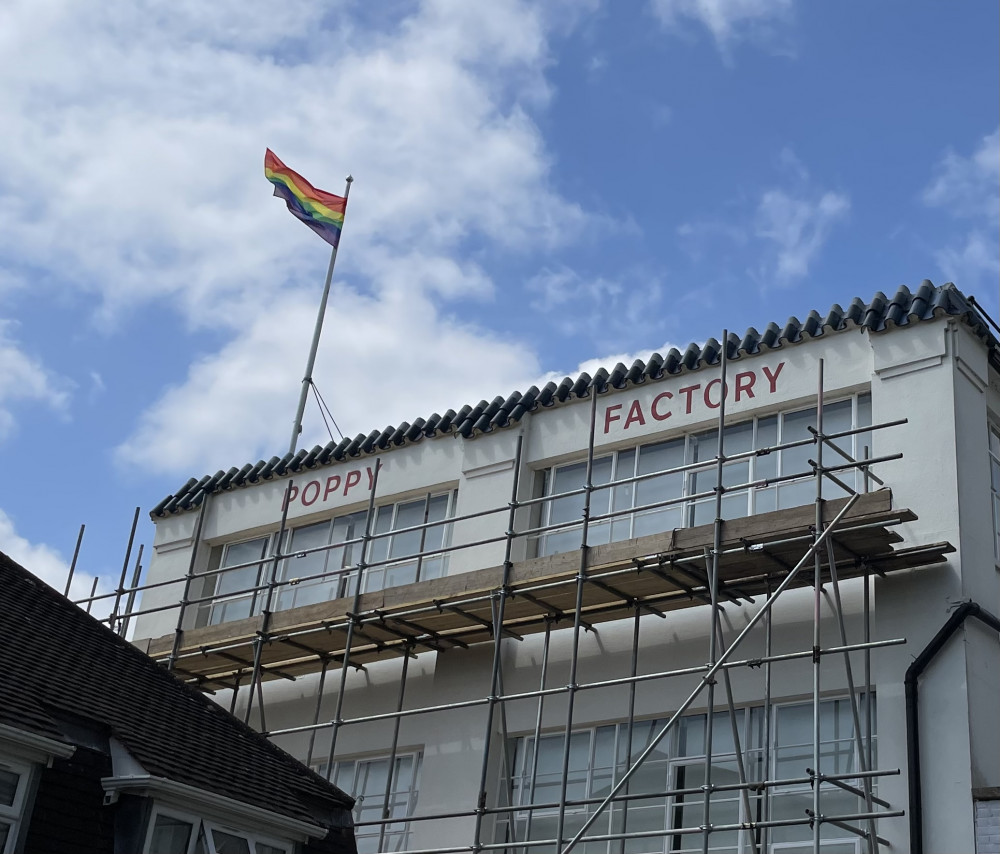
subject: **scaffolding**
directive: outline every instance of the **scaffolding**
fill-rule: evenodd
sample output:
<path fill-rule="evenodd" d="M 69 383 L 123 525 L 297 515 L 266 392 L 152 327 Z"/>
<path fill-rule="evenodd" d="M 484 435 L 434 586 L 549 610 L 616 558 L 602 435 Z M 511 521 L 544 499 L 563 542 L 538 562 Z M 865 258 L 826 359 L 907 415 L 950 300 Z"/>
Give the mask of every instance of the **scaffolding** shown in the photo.
<path fill-rule="evenodd" d="M 376 459 L 363 535 L 305 551 L 285 550 L 291 478 L 287 484 L 279 530 L 266 559 L 198 572 L 198 550 L 210 495 L 202 493 L 188 570 L 184 577 L 139 586 L 138 569 L 126 586 L 128 557 L 116 592 L 83 600 L 82 605 L 113 597 L 110 624 L 123 633 L 135 618 L 174 608 L 179 612 L 174 633 L 148 642 L 147 652 L 175 674 L 207 691 L 232 690 L 231 709 L 245 696 L 243 717 L 273 738 L 308 736 L 308 762 L 313 764 L 317 733 L 330 733 L 323 767 L 330 776 L 344 728 L 379 721 L 392 725 L 382 818 L 357 823 L 359 830 L 378 833 L 381 852 L 390 827 L 465 818 L 472 830 L 464 845 L 406 850 L 412 853 L 557 851 L 565 854 L 601 843 L 622 854 L 640 840 L 663 840 L 670 851 L 697 845 L 706 854 L 724 834 L 735 835 L 739 851 L 767 852 L 775 828 L 809 827 L 814 854 L 820 854 L 822 828 L 830 825 L 860 840 L 869 854 L 888 843 L 879 834 L 878 821 L 905 813 L 877 795 L 877 780 L 900 771 L 875 767 L 872 715 L 872 653 L 906 639 L 872 639 L 870 594 L 873 577 L 943 562 L 954 549 L 948 542 L 896 547 L 903 540 L 891 527 L 917 518 L 911 511 L 892 507 L 891 494 L 873 468 L 902 454 L 852 456 L 840 440 L 902 425 L 904 419 L 825 433 L 823 361 L 819 363 L 814 423 L 809 437 L 726 455 L 726 393 L 720 394 L 715 458 L 595 485 L 593 478 L 598 397 L 608 387 L 591 382 L 585 483 L 582 488 L 540 497 L 522 497 L 522 435 L 517 438 L 509 502 L 491 509 L 391 531 L 421 535 L 418 561 L 463 549 L 503 543 L 501 565 L 366 593 L 365 574 L 399 559 L 372 560 L 373 544 L 386 535 L 373 530 L 382 461 Z M 461 808 L 433 814 L 394 815 L 390 805 L 402 720 L 460 709 L 481 709 L 485 719 L 478 789 Z M 625 767 L 602 798 L 574 798 L 569 790 L 571 737 L 578 725 L 574 701 L 579 693 L 613 687 L 627 691 Z M 557 696 L 565 707 L 559 798 L 510 804 L 495 782 L 497 761 L 512 779 L 505 709 L 512 703 L 536 703 L 531 780 L 537 771 L 544 703 Z M 772 670 L 794 660 L 811 664 L 812 743 L 810 760 L 796 776 L 775 775 L 771 762 Z M 488 692 L 455 702 L 410 707 L 406 701 L 407 673 L 412 658 L 492 644 Z M 702 783 L 650 793 L 630 785 L 649 757 L 696 703 L 707 709 Z M 637 667 L 642 617 L 665 619 L 676 609 L 707 607 L 705 663 L 645 673 Z M 842 659 L 858 769 L 824 774 L 821 750 L 821 661 Z M 698 500 L 714 501 L 713 523 L 670 530 L 631 540 L 594 544 L 588 540 L 594 524 Z M 190 629 L 190 610 L 223 597 L 195 594 L 195 584 L 217 574 L 261 566 L 256 585 L 226 595 L 251 594 L 260 604 L 258 615 L 243 620 Z M 667 475 L 715 469 L 715 484 L 702 492 L 605 513 L 593 513 L 594 493 Z M 633 621 L 629 672 L 610 679 L 587 679 L 580 658 L 581 636 L 605 621 Z M 393 710 L 347 717 L 348 672 L 385 658 L 401 658 L 398 692 Z M 318 673 L 315 711 L 311 723 L 268 731 L 263 683 Z M 680 677 L 698 680 L 641 751 L 633 753 L 637 685 Z M 764 734 L 763 762 L 755 770 L 745 767 L 731 673 L 736 670 L 760 671 Z M 730 520 L 723 518 L 724 495 L 806 478 L 815 482 L 814 503 Z M 772 644 L 774 606 L 787 590 L 812 589 L 812 643 L 807 648 L 775 654 Z M 764 481 L 726 484 L 725 463 L 807 446 L 814 449 L 806 471 L 783 473 Z M 700 823 L 629 830 L 629 810 L 646 801 L 702 797 Z M 530 635 L 541 636 L 540 684 L 535 690 L 504 692 L 504 643 L 519 643 Z M 352 595 L 288 610 L 275 610 L 276 594 L 285 586 L 348 576 Z M 284 578 L 280 570 L 286 560 L 348 545 L 360 549 L 360 560 L 351 567 L 298 578 Z M 505 519 L 502 535 L 425 550 L 426 531 L 490 515 Z M 515 543 L 549 533 L 580 529 L 578 550 L 515 561 Z M 729 719 L 739 782 L 713 782 L 714 717 Z M 791 785 L 811 786 L 812 806 L 796 819 L 770 816 L 768 792 Z M 532 523 L 531 509 L 573 495 L 583 499 L 582 518 L 548 525 Z M 569 632 L 569 679 L 563 686 L 546 684 L 553 629 Z M 849 636 L 841 585 L 848 579 L 859 579 L 862 597 L 861 638 Z M 135 609 L 136 592 L 178 585 L 182 593 L 175 604 Z M 745 626 L 727 641 L 722 627 L 726 607 L 753 604 Z M 554 838 L 531 838 L 532 819 L 541 811 L 558 817 Z M 831 790 L 853 795 L 857 809 L 827 814 L 823 802 Z M 723 795 L 739 798 L 737 821 L 720 821 L 713 808 Z M 726 332 L 720 358 L 721 390 L 726 388 L 729 355 L 740 343 Z M 611 808 L 623 817 L 612 833 L 592 833 L 593 824 Z M 333 718 L 320 719 L 332 672 L 338 675 Z M 837 627 L 833 644 L 821 632 L 824 608 Z M 583 827 L 568 830 L 568 812 L 586 809 Z M 763 648 L 763 656 L 743 653 L 750 636 Z M 826 498 L 830 483 L 846 498 Z M 863 661 L 860 675 L 853 670 L 852 653 Z M 498 841 L 494 827 L 503 827 L 508 838 Z"/>

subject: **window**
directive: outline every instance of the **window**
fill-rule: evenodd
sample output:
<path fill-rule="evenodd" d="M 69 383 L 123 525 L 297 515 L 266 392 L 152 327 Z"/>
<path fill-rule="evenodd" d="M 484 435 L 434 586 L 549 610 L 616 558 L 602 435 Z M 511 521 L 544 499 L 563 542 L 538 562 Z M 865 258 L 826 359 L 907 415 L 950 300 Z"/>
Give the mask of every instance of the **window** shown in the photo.
<path fill-rule="evenodd" d="M 195 816 L 157 809 L 150 827 L 144 854 L 292 854 L 293 847 L 291 842 L 266 837 L 247 830 L 221 826 Z"/>
<path fill-rule="evenodd" d="M 654 836 L 627 840 L 624 851 L 634 854 L 702 851 L 701 834 L 665 835 L 666 830 L 702 826 L 705 797 L 701 792 L 665 795 L 669 791 L 699 789 L 704 785 L 707 714 L 683 717 L 633 775 L 625 792 L 630 795 L 649 793 L 650 797 L 616 803 L 599 817 L 587 835 L 655 832 Z M 541 735 L 536 755 L 533 735 L 512 739 L 512 775 L 506 782 L 513 811 L 498 823 L 497 842 L 514 843 L 556 837 L 564 745 L 563 733 Z M 769 744 L 765 750 L 765 721 L 762 707 L 737 709 L 736 727 L 748 781 L 764 780 L 766 754 L 770 756 L 769 779 L 805 778 L 812 763 L 812 703 L 773 706 Z M 604 798 L 630 766 L 665 725 L 666 718 L 634 722 L 630 745 L 627 724 L 618 723 L 572 733 L 566 801 Z M 769 806 L 771 818 L 803 819 L 804 809 L 812 807 L 812 790 L 807 782 L 749 794 L 749 816 L 739 790 L 714 792 L 710 805 L 713 825 L 763 820 Z M 821 770 L 828 773 L 852 773 L 858 766 L 849 699 L 835 699 L 821 702 Z M 728 711 L 712 715 L 712 780 L 715 785 L 739 783 L 737 755 Z M 863 800 L 830 784 L 822 785 L 823 813 L 832 816 L 864 811 Z M 769 830 L 768 851 L 797 851 L 813 837 L 807 824 Z M 710 849 L 721 854 L 746 854 L 752 849 L 745 833 L 723 830 L 710 835 Z M 823 853 L 856 852 L 854 839 L 832 825 L 823 825 Z M 598 804 L 576 804 L 566 806 L 564 833 L 574 835 Z M 580 850 L 588 854 L 621 854 L 621 840 L 584 843 Z M 517 809 L 537 804 L 537 809 Z"/>
<path fill-rule="evenodd" d="M 441 554 L 424 556 L 428 552 L 448 547 L 451 525 L 443 524 L 408 531 L 416 526 L 443 521 L 454 515 L 457 493 L 453 491 L 377 507 L 367 559 L 369 566 L 365 574 L 363 593 L 444 575 L 448 558 Z M 279 563 L 277 581 L 294 582 L 279 586 L 272 609 L 284 610 L 355 594 L 358 573 L 352 570 L 360 561 L 368 511 L 361 511 L 312 524 L 291 528 L 286 534 L 285 553 L 292 555 Z M 257 590 L 268 582 L 275 534 L 214 548 L 208 570 L 235 568 L 205 578 L 202 596 L 216 598 L 200 607 L 196 626 L 213 625 L 258 614 L 263 608 L 267 591 Z"/>
<path fill-rule="evenodd" d="M 989 457 L 991 484 L 991 501 L 993 522 L 994 544 L 994 552 L 995 560 L 1000 564 L 1000 428 L 990 425 L 989 430 Z"/>
<path fill-rule="evenodd" d="M 404 819 L 414 814 L 417 802 L 421 761 L 420 752 L 396 754 L 388 804 L 386 802 L 386 791 L 389 757 L 341 761 L 335 763 L 331 782 L 355 798 L 354 819 L 356 823 L 389 819 Z M 380 825 L 362 826 L 355 829 L 358 854 L 373 854 L 380 851 L 387 852 L 404 850 L 407 846 L 410 825 L 404 821 L 398 821 Z M 315 768 L 322 776 L 326 776 L 326 766 L 325 762 Z"/>
<path fill-rule="evenodd" d="M 715 515 L 715 495 L 694 499 L 695 495 L 712 492 L 716 482 L 717 430 L 713 429 L 594 458 L 592 484 L 607 487 L 591 493 L 591 516 L 634 510 L 607 520 L 590 523 L 588 542 L 593 545 L 639 537 L 676 528 L 712 523 Z M 727 487 L 767 481 L 781 475 L 803 473 L 803 477 L 791 481 L 725 493 L 722 504 L 723 518 L 732 519 L 809 503 L 815 498 L 815 487 L 808 460 L 815 457 L 816 448 L 812 444 L 724 463 L 722 484 Z M 798 411 L 763 417 L 725 427 L 725 454 L 731 455 L 812 437 L 807 428 L 815 424 L 815 407 Z M 866 394 L 824 406 L 824 433 L 836 433 L 871 424 L 871 397 Z M 584 487 L 587 463 L 576 462 L 543 471 L 540 490 L 543 496 L 557 495 Z M 584 494 L 560 497 L 542 504 L 538 520 L 541 527 L 574 522 L 582 518 Z M 568 526 L 537 537 L 537 554 L 544 557 L 580 547 L 580 525 Z M 866 433 L 837 439 L 838 446 L 858 459 L 870 454 L 871 434 Z M 704 461 L 706 467 L 678 473 L 669 473 L 631 483 L 621 481 Z M 837 476 L 859 491 L 865 490 L 864 473 L 845 471 Z M 835 483 L 824 480 L 824 496 L 833 498 L 845 494 Z M 689 496 L 692 500 L 659 507 L 650 505 Z M 836 452 L 827 450 L 827 459 Z"/>
<path fill-rule="evenodd" d="M 257 590 L 266 574 L 269 537 L 261 537 L 228 545 L 221 551 L 221 561 L 214 568 L 238 567 L 207 578 L 204 595 L 213 595 L 217 598 L 207 607 L 209 624 L 216 624 L 233 620 L 243 619 L 259 612 L 262 591 Z M 216 552 L 211 557 L 218 557 Z"/>
<path fill-rule="evenodd" d="M 26 798 L 31 769 L 29 765 L 16 763 L 0 758 L 0 854 L 9 854 L 14 851 Z"/>

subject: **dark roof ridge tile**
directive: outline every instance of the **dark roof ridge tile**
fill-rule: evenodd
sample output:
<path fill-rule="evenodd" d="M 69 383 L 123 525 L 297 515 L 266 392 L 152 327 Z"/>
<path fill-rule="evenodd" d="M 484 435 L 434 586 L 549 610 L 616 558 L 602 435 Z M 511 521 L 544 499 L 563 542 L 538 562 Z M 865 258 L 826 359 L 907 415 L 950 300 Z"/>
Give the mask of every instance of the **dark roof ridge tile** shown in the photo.
<path fill-rule="evenodd" d="M 719 364 L 722 349 L 720 343 L 711 337 L 702 347 L 692 342 L 682 352 L 672 347 L 665 356 L 654 351 L 645 362 L 637 358 L 628 369 L 620 361 L 609 371 L 604 368 L 546 383 L 540 390 L 534 386 L 522 395 L 516 391 L 505 397 L 450 411 L 383 430 L 330 443 L 325 448 L 246 465 L 233 474 L 233 470 L 197 480 L 191 477 L 175 494 L 168 495 L 152 509 L 150 516 L 163 516 L 197 507 L 206 493 L 227 490 L 264 480 L 307 466 L 324 465 L 450 433 L 470 438 L 518 423 L 527 412 L 587 398 L 594 392 L 603 393 Z M 742 336 L 730 332 L 727 341 L 727 358 L 735 359 L 781 349 L 791 344 L 850 329 L 866 329 L 873 333 L 948 316 L 960 318 L 996 353 L 998 346 L 997 338 L 968 298 L 951 282 L 936 287 L 926 278 L 912 294 L 905 284 L 896 289 L 891 300 L 879 290 L 868 303 L 855 296 L 845 310 L 835 302 L 824 317 L 812 309 L 803 323 L 793 316 L 781 327 L 771 321 L 761 333 L 751 326 Z"/>

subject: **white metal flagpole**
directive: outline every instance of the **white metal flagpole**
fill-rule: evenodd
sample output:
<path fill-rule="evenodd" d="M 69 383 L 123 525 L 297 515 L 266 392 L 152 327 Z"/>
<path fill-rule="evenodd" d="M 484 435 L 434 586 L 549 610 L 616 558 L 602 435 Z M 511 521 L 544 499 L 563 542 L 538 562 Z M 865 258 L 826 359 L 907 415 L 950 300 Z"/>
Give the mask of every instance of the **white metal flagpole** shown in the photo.
<path fill-rule="evenodd" d="M 325 315 L 337 254 L 337 247 L 333 247 L 326 276 L 323 292 L 318 312 L 311 345 L 301 389 L 288 453 L 295 453 L 297 443 L 302 427 L 302 421 L 309 388 L 312 383 L 312 376 Z M 345 209 L 353 178 L 350 174 L 346 180 L 346 186 L 344 195 Z"/>

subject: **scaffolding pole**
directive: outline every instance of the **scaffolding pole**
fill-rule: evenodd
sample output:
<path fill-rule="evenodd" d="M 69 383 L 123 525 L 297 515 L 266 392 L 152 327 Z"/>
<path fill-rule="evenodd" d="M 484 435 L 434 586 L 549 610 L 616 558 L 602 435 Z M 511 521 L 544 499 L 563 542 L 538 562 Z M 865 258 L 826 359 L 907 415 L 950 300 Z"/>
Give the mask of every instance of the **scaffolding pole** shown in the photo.
<path fill-rule="evenodd" d="M 429 522 L 430 492 L 424 499 L 423 524 L 383 532 L 374 531 L 381 458 L 376 457 L 363 536 L 305 550 L 302 555 L 359 545 L 361 554 L 355 566 L 289 580 L 278 569 L 291 555 L 286 538 L 291 480 L 286 485 L 280 527 L 271 552 L 269 578 L 234 594 L 263 598 L 261 624 L 252 640 L 253 664 L 231 654 L 247 642 L 219 643 L 181 652 L 186 609 L 220 599 L 217 595 L 190 596 L 196 574 L 211 582 L 222 573 L 264 564 L 265 560 L 197 572 L 198 553 L 209 494 L 203 492 L 186 576 L 139 587 L 139 570 L 127 588 L 123 577 L 114 592 L 80 601 L 87 604 L 113 596 L 112 622 L 163 610 L 160 606 L 134 611 L 135 592 L 182 582 L 177 625 L 166 665 L 173 670 L 179 660 L 215 653 L 244 663 L 233 672 L 233 706 L 242 683 L 249 689 L 244 718 L 248 721 L 256 698 L 265 733 L 263 679 L 284 673 L 263 660 L 263 648 L 271 642 L 274 598 L 284 585 L 354 576 L 353 605 L 342 622 L 327 624 L 327 631 L 346 631 L 343 654 L 301 647 L 304 657 L 314 657 L 319 674 L 313 723 L 269 731 L 270 738 L 308 732 L 307 763 L 312 761 L 318 731 L 331 729 L 325 774 L 332 778 L 340 731 L 350 724 L 393 722 L 381 819 L 356 823 L 358 827 L 378 827 L 378 849 L 385 847 L 391 826 L 459 818 L 474 819 L 469 845 L 406 850 L 413 854 L 500 851 L 528 852 L 547 847 L 569 854 L 582 842 L 615 842 L 618 854 L 624 854 L 628 840 L 691 838 L 707 854 L 717 833 L 736 833 L 741 850 L 767 852 L 773 828 L 809 827 L 813 854 L 820 854 L 824 823 L 866 839 L 868 854 L 879 851 L 876 820 L 902 815 L 872 793 L 875 780 L 899 770 L 872 770 L 871 650 L 904 642 L 904 638 L 871 640 L 871 570 L 863 555 L 863 642 L 849 642 L 838 566 L 846 561 L 835 552 L 836 534 L 852 529 L 845 519 L 861 496 L 838 475 L 852 470 L 867 493 L 870 480 L 883 484 L 870 467 L 902 456 L 870 457 L 867 444 L 857 460 L 836 442 L 904 423 L 905 419 L 826 433 L 824 427 L 824 364 L 819 360 L 814 426 L 808 439 L 782 440 L 765 447 L 726 455 L 727 374 L 731 342 L 726 329 L 720 350 L 720 375 L 705 388 L 718 384 L 716 454 L 710 459 L 594 484 L 594 468 L 598 396 L 608 388 L 600 377 L 591 381 L 584 487 L 538 497 L 522 498 L 523 428 L 517 439 L 508 505 Z M 810 445 L 816 446 L 809 473 L 815 482 L 814 521 L 808 536 L 793 534 L 767 542 L 767 549 L 800 544 L 805 551 L 794 564 L 766 552 L 780 569 L 766 576 L 763 599 L 727 646 L 722 624 L 726 603 L 755 602 L 744 592 L 721 581 L 721 560 L 749 547 L 723 547 L 725 495 L 803 479 L 803 473 L 779 472 L 767 479 L 726 486 L 727 464 Z M 485 725 L 478 791 L 470 808 L 427 815 L 393 816 L 399 741 L 403 718 L 484 706 Z M 420 535 L 416 563 L 455 551 L 504 542 L 501 582 L 488 593 L 391 612 L 362 611 L 361 602 L 368 570 L 400 559 L 371 560 L 374 541 L 402 533 Z M 475 622 L 481 619 L 469 610 L 488 601 L 492 618 L 480 620 L 493 646 L 487 696 L 405 709 L 410 657 L 468 644 L 422 629 L 421 616 L 450 609 Z M 679 505 L 692 513 L 696 502 L 713 500 L 712 545 L 699 556 L 635 557 L 633 567 L 591 572 L 591 526 Z M 617 577 L 637 572 L 657 575 L 709 604 L 708 660 L 705 664 L 647 673 L 638 669 L 642 612 L 666 618 L 655 597 L 635 596 L 615 586 Z M 580 691 L 627 686 L 625 769 L 621 774 L 615 753 L 611 791 L 603 797 L 570 799 L 568 789 L 576 696 Z M 771 779 L 773 724 L 772 667 L 777 663 L 811 659 L 812 765 L 804 776 Z M 706 703 L 702 786 L 635 793 L 631 783 L 637 772 L 700 696 Z M 573 607 L 561 611 L 543 599 L 557 583 L 543 578 L 515 590 L 511 585 L 514 543 L 579 528 L 579 564 L 573 583 Z M 591 681 L 581 678 L 580 631 L 593 629 L 585 603 L 587 590 L 612 596 L 611 605 L 632 612 L 629 675 Z M 860 772 L 829 774 L 822 771 L 821 662 L 830 654 L 843 657 Z M 360 641 L 403 654 L 395 710 L 344 718 L 348 672 Z M 539 688 L 509 693 L 504 689 L 503 637 L 522 638 L 507 622 L 508 603 L 517 596 L 543 609 Z M 530 778 L 522 784 L 518 801 L 500 796 L 489 804 L 491 758 L 500 739 L 502 781 L 511 781 L 506 718 L 509 702 L 536 703 L 530 755 Z M 811 649 L 774 653 L 774 605 L 811 561 L 813 609 Z M 642 682 L 692 675 L 700 680 L 640 752 L 633 755 L 637 686 Z M 743 754 L 757 748 L 742 742 L 730 670 L 763 667 L 763 759 L 754 775 L 748 771 Z M 607 513 L 594 512 L 594 493 L 678 473 L 693 487 L 693 474 L 715 470 L 715 485 L 699 493 L 685 486 L 679 497 L 619 509 L 609 499 Z M 565 695 L 559 798 L 550 804 L 535 802 L 545 700 Z M 630 805 L 650 799 L 679 799 L 702 796 L 702 823 L 653 831 L 629 830 Z M 427 550 L 428 530 L 506 512 L 505 534 Z M 738 783 L 717 783 L 713 777 L 719 756 L 714 743 L 715 689 L 721 675 L 736 760 Z M 580 496 L 584 502 L 579 520 L 516 529 L 517 512 Z M 788 785 L 810 785 L 812 805 L 803 818 L 774 820 L 768 791 Z M 552 627 L 572 619 L 568 684 L 547 687 Z M 823 786 L 853 793 L 865 808 L 837 815 L 823 814 Z M 713 824 L 713 799 L 722 793 L 737 793 L 740 821 Z M 329 722 L 320 720 L 329 665 L 341 668 L 335 714 Z M 823 480 L 827 478 L 850 496 L 833 518 L 826 522 Z M 556 818 L 555 839 L 533 839 L 533 818 L 538 810 L 551 810 Z M 736 660 L 735 653 L 759 625 L 763 632 L 763 655 Z M 839 646 L 822 647 L 823 597 L 839 632 Z M 488 841 L 486 817 L 506 817 L 506 842 Z M 584 823 L 572 837 L 566 828 L 569 809 L 586 811 Z M 610 808 L 621 821 L 608 820 L 609 833 L 586 834 Z M 855 680 L 850 654 L 862 653 L 865 669 L 860 687 Z M 387 643 L 375 640 L 368 625 L 396 636 Z M 293 642 L 299 631 L 281 631 L 281 642 Z M 843 462 L 824 464 L 827 447 Z M 741 712 L 750 733 L 750 709 Z M 523 839 L 518 829 L 518 813 L 523 813 Z M 124 615 L 117 613 L 127 593 Z"/>

